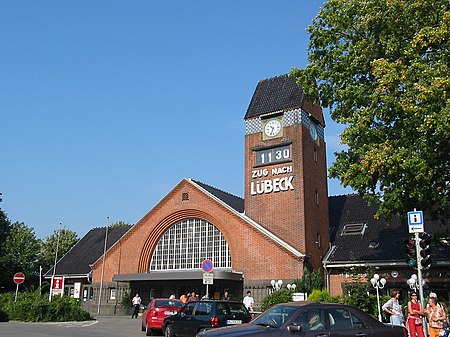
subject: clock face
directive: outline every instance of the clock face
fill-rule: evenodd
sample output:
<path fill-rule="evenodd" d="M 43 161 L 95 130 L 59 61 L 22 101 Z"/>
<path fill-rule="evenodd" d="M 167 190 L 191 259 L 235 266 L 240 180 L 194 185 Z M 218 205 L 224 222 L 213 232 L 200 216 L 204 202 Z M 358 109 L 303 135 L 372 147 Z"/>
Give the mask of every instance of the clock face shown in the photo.
<path fill-rule="evenodd" d="M 310 135 L 313 140 L 316 141 L 318 137 L 317 126 L 312 122 L 310 122 L 310 128 L 309 126 L 310 131 Z"/>
<path fill-rule="evenodd" d="M 264 133 L 269 137 L 274 137 L 278 135 L 281 131 L 282 127 L 280 120 L 276 119 L 272 119 L 267 122 L 264 127 Z"/>

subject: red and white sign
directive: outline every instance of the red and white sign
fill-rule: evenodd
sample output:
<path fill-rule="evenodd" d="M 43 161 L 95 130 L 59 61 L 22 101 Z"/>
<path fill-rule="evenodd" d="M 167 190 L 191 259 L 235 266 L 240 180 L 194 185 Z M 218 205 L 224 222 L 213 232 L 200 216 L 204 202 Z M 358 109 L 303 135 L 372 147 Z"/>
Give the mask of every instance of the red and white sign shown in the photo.
<path fill-rule="evenodd" d="M 64 276 L 54 276 L 52 280 L 52 285 L 51 294 L 54 295 L 58 295 L 63 296 L 64 290 Z"/>
<path fill-rule="evenodd" d="M 13 279 L 14 283 L 18 285 L 23 283 L 25 280 L 25 275 L 21 272 L 17 272 L 13 277 Z"/>

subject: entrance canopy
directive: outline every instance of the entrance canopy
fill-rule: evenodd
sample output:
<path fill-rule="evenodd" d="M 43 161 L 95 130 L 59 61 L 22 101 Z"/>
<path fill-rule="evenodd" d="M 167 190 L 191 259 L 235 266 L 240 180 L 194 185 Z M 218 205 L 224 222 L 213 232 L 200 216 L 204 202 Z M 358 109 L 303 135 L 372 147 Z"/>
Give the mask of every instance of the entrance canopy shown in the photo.
<path fill-rule="evenodd" d="M 145 281 L 154 281 L 177 280 L 201 280 L 203 277 L 203 271 L 199 270 L 191 270 L 189 271 L 151 271 L 146 273 L 138 274 L 115 274 L 113 277 L 113 281 L 118 282 Z M 215 280 L 224 280 L 239 281 L 243 281 L 244 277 L 242 273 L 238 273 L 230 271 L 220 270 L 214 270 L 212 274 Z"/>

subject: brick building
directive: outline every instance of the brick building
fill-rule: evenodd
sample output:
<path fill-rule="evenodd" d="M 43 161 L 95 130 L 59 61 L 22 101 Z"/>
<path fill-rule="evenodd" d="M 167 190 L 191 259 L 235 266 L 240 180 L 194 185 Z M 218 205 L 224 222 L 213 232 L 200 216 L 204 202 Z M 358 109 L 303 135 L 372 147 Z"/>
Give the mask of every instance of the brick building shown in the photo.
<path fill-rule="evenodd" d="M 208 285 L 209 296 L 219 298 L 226 289 L 237 299 L 241 299 L 246 290 L 252 290 L 257 303 L 270 291 L 272 279 L 281 279 L 285 285 L 302 277 L 305 268 L 322 270 L 327 288 L 334 294 L 343 293 L 347 281 L 352 281 L 350 270 L 356 266 L 379 268 L 392 275 L 393 266 L 408 273 L 403 254 L 391 248 L 400 246 L 392 241 L 408 234 L 397 222 L 393 225 L 372 218 L 376 209 L 369 208 L 359 196 L 328 197 L 327 186 L 326 144 L 324 134 L 325 124 L 321 108 L 306 101 L 302 90 L 290 76 L 285 75 L 260 81 L 257 86 L 245 115 L 244 199 L 193 179 L 183 179 L 152 209 L 136 224 L 128 228 L 110 228 L 114 238 L 107 241 L 106 255 L 97 247 L 102 247 L 107 231 L 97 229 L 89 233 L 97 238 L 90 245 L 84 237 L 57 265 L 56 274 L 67 276 L 66 293 L 70 293 L 76 283 L 81 284 L 83 298 L 92 313 L 101 308 L 102 313 L 120 313 L 120 302 L 124 295 L 139 292 L 145 303 L 150 298 L 193 291 L 204 296 L 207 287 L 203 284 L 202 260 L 209 259 L 214 263 L 213 284 Z M 77 251 L 87 255 L 81 259 L 85 266 L 81 274 L 69 266 L 77 259 Z M 389 236 L 380 246 L 380 232 L 389 227 L 400 237 Z M 446 246 L 447 264 L 443 263 L 442 268 L 448 268 L 448 246 Z M 346 229 L 354 228 L 350 235 L 346 235 Z"/>

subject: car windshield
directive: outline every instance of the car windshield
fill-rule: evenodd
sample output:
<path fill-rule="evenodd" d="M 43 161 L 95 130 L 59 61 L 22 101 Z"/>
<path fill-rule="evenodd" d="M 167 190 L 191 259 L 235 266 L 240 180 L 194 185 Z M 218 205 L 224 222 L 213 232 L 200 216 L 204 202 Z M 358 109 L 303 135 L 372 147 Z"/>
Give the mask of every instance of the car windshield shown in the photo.
<path fill-rule="evenodd" d="M 181 301 L 169 300 L 157 300 L 155 304 L 156 307 L 182 307 L 183 303 Z"/>
<path fill-rule="evenodd" d="M 252 324 L 266 326 L 276 328 L 280 327 L 295 313 L 298 308 L 290 306 L 278 306 L 271 309 L 264 313 L 253 321 Z"/>

